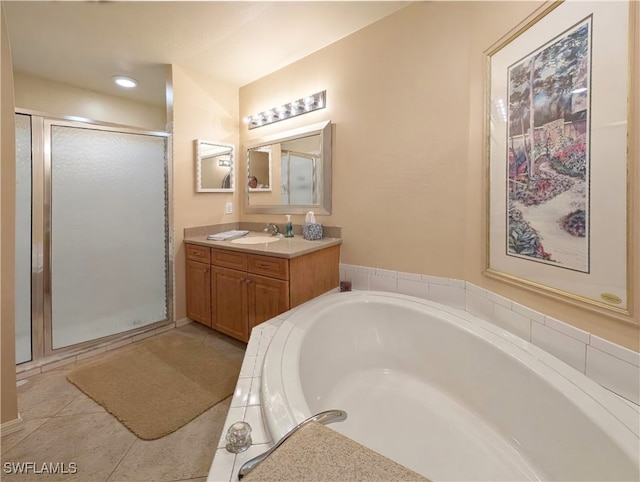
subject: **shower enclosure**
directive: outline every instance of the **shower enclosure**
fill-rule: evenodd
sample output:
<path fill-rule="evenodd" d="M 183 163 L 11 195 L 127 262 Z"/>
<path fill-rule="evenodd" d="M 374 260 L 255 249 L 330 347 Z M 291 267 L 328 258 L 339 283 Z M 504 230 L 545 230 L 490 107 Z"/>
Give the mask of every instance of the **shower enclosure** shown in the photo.
<path fill-rule="evenodd" d="M 167 134 L 132 129 L 52 119 L 30 113 L 16 113 L 17 198 L 16 225 L 16 362 L 21 363 L 82 346 L 169 319 L 169 272 Z"/>
<path fill-rule="evenodd" d="M 296 205 L 311 205 L 317 203 L 316 178 L 316 167 L 319 160 L 318 157 L 308 153 L 304 153 L 286 150 L 281 150 L 281 166 L 282 200 L 283 204 Z"/>

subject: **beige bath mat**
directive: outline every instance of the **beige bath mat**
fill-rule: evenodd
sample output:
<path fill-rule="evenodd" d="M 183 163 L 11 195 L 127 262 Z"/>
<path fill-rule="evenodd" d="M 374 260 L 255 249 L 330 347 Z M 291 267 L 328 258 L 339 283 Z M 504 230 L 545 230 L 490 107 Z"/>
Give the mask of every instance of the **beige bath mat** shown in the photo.
<path fill-rule="evenodd" d="M 157 336 L 126 348 L 113 356 L 72 371 L 66 378 L 102 406 L 141 439 L 150 440 L 159 438 L 175 431 L 233 393 L 242 362 L 243 352 L 240 348 L 216 343 L 214 339 L 176 333 Z"/>

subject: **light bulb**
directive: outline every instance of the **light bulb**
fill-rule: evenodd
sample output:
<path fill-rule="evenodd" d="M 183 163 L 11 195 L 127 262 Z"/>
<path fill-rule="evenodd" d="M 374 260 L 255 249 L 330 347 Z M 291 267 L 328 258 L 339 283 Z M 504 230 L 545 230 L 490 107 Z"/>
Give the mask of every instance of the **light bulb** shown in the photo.
<path fill-rule="evenodd" d="M 137 86 L 137 81 L 134 79 L 130 77 L 122 76 L 115 76 L 112 78 L 114 82 L 115 83 L 120 86 L 126 88 L 133 88 Z"/>

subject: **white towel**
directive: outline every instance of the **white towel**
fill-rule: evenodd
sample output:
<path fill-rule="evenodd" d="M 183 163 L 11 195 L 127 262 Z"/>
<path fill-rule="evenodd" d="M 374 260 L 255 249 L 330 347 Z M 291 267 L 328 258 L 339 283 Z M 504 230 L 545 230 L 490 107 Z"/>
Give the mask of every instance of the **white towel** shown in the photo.
<path fill-rule="evenodd" d="M 209 240 L 222 241 L 226 241 L 238 238 L 247 235 L 250 231 L 240 230 L 230 230 L 232 231 L 223 232 L 207 236 L 208 241 Z"/>

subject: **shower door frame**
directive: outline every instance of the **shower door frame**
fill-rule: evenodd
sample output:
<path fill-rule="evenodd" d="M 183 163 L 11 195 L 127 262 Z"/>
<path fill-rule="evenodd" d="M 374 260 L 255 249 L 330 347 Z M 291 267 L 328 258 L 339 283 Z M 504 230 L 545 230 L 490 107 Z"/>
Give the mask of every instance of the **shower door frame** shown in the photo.
<path fill-rule="evenodd" d="M 14 113 L 27 115 L 31 117 L 32 186 L 32 233 L 31 298 L 31 329 L 32 359 L 20 365 L 28 365 L 50 356 L 81 351 L 103 344 L 168 324 L 174 319 L 173 284 L 174 275 L 173 236 L 173 216 L 171 207 L 172 193 L 172 137 L 170 133 L 149 130 L 75 117 L 63 117 L 26 109 L 16 109 Z M 52 327 L 51 270 L 51 223 L 52 213 L 51 196 L 51 131 L 44 128 L 49 125 L 151 136 L 165 138 L 164 167 L 165 191 L 165 279 L 166 319 L 154 322 L 147 325 L 122 332 L 55 349 L 53 348 Z"/>

